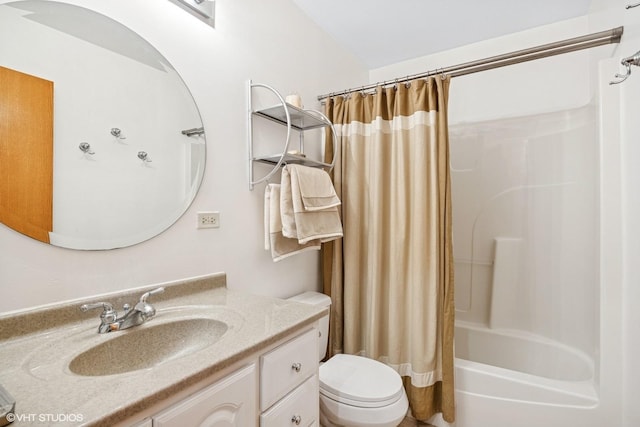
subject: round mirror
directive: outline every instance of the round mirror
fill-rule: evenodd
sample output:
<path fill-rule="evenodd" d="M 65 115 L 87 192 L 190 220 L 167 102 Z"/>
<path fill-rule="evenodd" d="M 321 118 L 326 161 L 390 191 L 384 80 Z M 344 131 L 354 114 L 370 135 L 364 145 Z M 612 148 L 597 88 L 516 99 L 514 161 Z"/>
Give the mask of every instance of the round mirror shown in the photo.
<path fill-rule="evenodd" d="M 195 196 L 202 180 L 205 162 L 205 141 L 202 121 L 192 96 L 177 72 L 156 49 L 131 30 L 106 16 L 81 7 L 54 1 L 22 0 L 0 4 L 0 222 L 31 237 L 60 247 L 89 250 L 108 249 L 129 246 L 151 238 L 171 226 L 188 208 Z"/>

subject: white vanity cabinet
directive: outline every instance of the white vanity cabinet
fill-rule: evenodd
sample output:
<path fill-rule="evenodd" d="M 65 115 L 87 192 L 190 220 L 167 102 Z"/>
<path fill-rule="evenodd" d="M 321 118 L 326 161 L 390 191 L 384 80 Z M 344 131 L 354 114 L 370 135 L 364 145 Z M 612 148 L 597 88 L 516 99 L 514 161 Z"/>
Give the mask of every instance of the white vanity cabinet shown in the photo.
<path fill-rule="evenodd" d="M 256 364 L 252 364 L 231 374 L 219 381 L 153 417 L 153 427 L 182 427 L 187 426 L 208 427 L 251 426 L 256 424 L 256 402 L 255 393 L 257 377 Z"/>
<path fill-rule="evenodd" d="M 305 331 L 294 333 L 267 348 L 262 352 L 255 353 L 240 363 L 241 367 L 202 389 L 167 407 L 150 410 L 151 415 L 139 422 L 120 424 L 135 427 L 246 427 L 319 426 L 318 337 L 318 329 L 314 327 Z"/>

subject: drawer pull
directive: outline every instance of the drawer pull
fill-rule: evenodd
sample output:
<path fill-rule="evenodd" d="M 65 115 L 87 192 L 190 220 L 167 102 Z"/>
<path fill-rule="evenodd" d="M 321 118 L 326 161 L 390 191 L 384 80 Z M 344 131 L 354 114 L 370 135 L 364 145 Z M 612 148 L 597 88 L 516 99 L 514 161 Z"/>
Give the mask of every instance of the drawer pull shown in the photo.
<path fill-rule="evenodd" d="M 299 425 L 301 423 L 302 419 L 303 418 L 299 415 L 295 415 L 291 418 L 291 422 L 297 425 Z"/>
<path fill-rule="evenodd" d="M 295 362 L 297 363 L 293 363 L 291 369 L 297 372 L 301 372 L 300 371 L 302 367 L 302 365 L 303 364 Z"/>

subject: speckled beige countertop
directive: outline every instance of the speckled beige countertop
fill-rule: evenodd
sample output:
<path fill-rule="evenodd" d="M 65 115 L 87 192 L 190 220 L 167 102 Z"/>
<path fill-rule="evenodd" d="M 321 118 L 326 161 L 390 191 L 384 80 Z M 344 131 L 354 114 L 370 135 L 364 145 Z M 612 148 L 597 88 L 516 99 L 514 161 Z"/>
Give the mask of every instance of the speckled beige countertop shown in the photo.
<path fill-rule="evenodd" d="M 43 425 L 76 426 L 80 425 L 109 426 L 126 419 L 211 376 L 223 369 L 263 349 L 299 329 L 311 324 L 324 315 L 327 310 L 293 302 L 228 290 L 224 273 L 189 280 L 142 287 L 134 290 L 96 297 L 0 316 L 0 384 L 16 399 L 16 415 L 20 417 L 11 426 Z M 82 376 L 72 373 L 67 366 L 76 355 L 103 342 L 134 331 L 138 328 L 155 327 L 178 319 L 205 318 L 218 320 L 228 325 L 228 330 L 217 342 L 196 352 L 161 363 L 153 367 L 119 374 L 102 376 Z M 124 302 L 134 304 L 142 293 L 163 285 L 167 291 L 149 298 L 157 311 L 156 317 L 142 325 L 127 330 L 102 334 L 97 333 L 100 309 L 82 313 L 78 306 L 88 302 L 107 301 L 120 311 Z M 144 356 L 144 345 L 139 345 L 120 357 L 134 360 Z M 77 416 L 81 421 L 74 420 L 56 423 L 57 414 L 65 414 L 61 419 Z"/>

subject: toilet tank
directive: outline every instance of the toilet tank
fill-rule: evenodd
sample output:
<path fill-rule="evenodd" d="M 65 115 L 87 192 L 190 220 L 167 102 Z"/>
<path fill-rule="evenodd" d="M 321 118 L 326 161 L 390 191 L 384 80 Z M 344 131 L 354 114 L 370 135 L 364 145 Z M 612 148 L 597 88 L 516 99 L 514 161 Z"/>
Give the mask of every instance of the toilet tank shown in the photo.
<path fill-rule="evenodd" d="M 331 298 L 323 293 L 309 291 L 287 299 L 290 301 L 294 301 L 311 305 L 321 308 L 329 308 L 331 304 Z M 329 315 L 322 317 L 319 321 L 319 361 L 321 361 L 325 358 L 327 351 L 329 331 Z"/>

